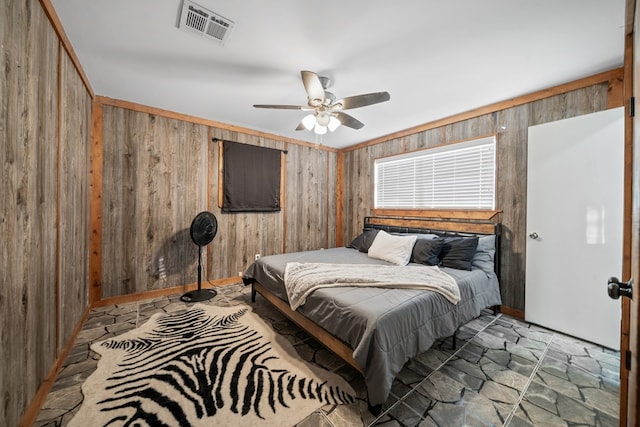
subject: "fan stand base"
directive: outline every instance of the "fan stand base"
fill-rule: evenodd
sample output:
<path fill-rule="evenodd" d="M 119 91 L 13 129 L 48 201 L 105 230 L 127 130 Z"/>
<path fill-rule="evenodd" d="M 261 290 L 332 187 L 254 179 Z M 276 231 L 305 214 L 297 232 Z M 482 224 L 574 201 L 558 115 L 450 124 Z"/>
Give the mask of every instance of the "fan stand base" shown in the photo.
<path fill-rule="evenodd" d="M 183 294 L 179 299 L 184 302 L 197 302 L 209 300 L 217 295 L 217 293 L 215 290 L 207 289 L 199 289 Z"/>

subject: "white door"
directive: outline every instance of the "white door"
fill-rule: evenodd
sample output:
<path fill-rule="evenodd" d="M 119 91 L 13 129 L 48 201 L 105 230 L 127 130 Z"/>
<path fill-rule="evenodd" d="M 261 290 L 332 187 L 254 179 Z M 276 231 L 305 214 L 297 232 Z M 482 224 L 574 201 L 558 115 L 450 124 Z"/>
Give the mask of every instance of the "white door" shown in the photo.
<path fill-rule="evenodd" d="M 620 301 L 610 299 L 607 294 L 607 281 L 610 276 L 622 276 L 623 224 L 624 116 L 623 108 L 619 108 L 530 127 L 528 137 L 526 275 L 525 292 L 525 320 L 614 349 L 619 349 L 621 310 Z"/>

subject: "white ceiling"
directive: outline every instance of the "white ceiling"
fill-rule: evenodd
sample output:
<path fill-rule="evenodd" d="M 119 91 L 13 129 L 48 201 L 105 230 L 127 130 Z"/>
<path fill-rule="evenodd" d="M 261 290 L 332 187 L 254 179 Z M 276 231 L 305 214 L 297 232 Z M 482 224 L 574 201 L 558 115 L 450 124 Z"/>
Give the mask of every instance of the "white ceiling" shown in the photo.
<path fill-rule="evenodd" d="M 96 94 L 338 148 L 345 147 L 458 113 L 622 66 L 623 61 L 625 0 L 396 0 L 392 1 L 300 0 L 194 0 L 200 5 L 235 22 L 235 27 L 225 44 L 177 29 L 182 0 L 51 0 Z M 305 111 L 255 109 L 252 104 L 307 104 L 299 70 L 310 70 L 331 78 L 331 90 L 338 98 L 386 90 L 391 94 L 391 101 L 346 111 L 366 125 L 358 131 L 343 126 L 321 137 L 309 131 L 294 131 Z"/>

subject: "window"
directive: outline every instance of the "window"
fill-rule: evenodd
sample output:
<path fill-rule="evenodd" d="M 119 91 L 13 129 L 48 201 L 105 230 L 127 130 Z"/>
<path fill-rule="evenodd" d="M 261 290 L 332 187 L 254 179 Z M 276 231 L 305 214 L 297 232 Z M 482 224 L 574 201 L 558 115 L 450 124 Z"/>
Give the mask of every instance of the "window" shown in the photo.
<path fill-rule="evenodd" d="M 379 159 L 375 160 L 375 208 L 396 209 L 495 209 L 495 136 L 483 138 Z"/>

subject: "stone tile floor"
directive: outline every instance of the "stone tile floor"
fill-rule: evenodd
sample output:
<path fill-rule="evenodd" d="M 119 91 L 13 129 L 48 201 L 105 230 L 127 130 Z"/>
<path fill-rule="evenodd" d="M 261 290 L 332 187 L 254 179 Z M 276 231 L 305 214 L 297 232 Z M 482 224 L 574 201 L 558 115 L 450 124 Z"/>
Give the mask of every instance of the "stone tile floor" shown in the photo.
<path fill-rule="evenodd" d="M 303 427 L 320 426 L 537 426 L 541 425 L 556 426 L 580 425 L 587 426 L 618 426 L 619 353 L 500 314 L 495 316 L 489 311 L 460 328 L 455 350 L 450 338 L 436 342 L 431 349 L 407 363 L 396 379 L 389 399 L 383 406 L 381 416 L 375 417 L 367 410 L 365 385 L 360 374 L 326 350 L 259 296 L 253 305 L 250 301 L 250 289 L 239 283 L 215 288 L 219 294 L 207 303 L 225 306 L 247 304 L 292 343 L 302 358 L 341 375 L 351 383 L 359 398 L 355 405 L 325 407 L 313 413 L 297 426 Z M 65 426 L 82 403 L 81 383 L 95 370 L 98 355 L 89 350 L 90 343 L 115 336 L 142 325 L 153 313 L 185 311 L 190 304 L 180 301 L 180 294 L 165 297 L 98 308 L 92 310 L 38 416 L 35 426 Z"/>

